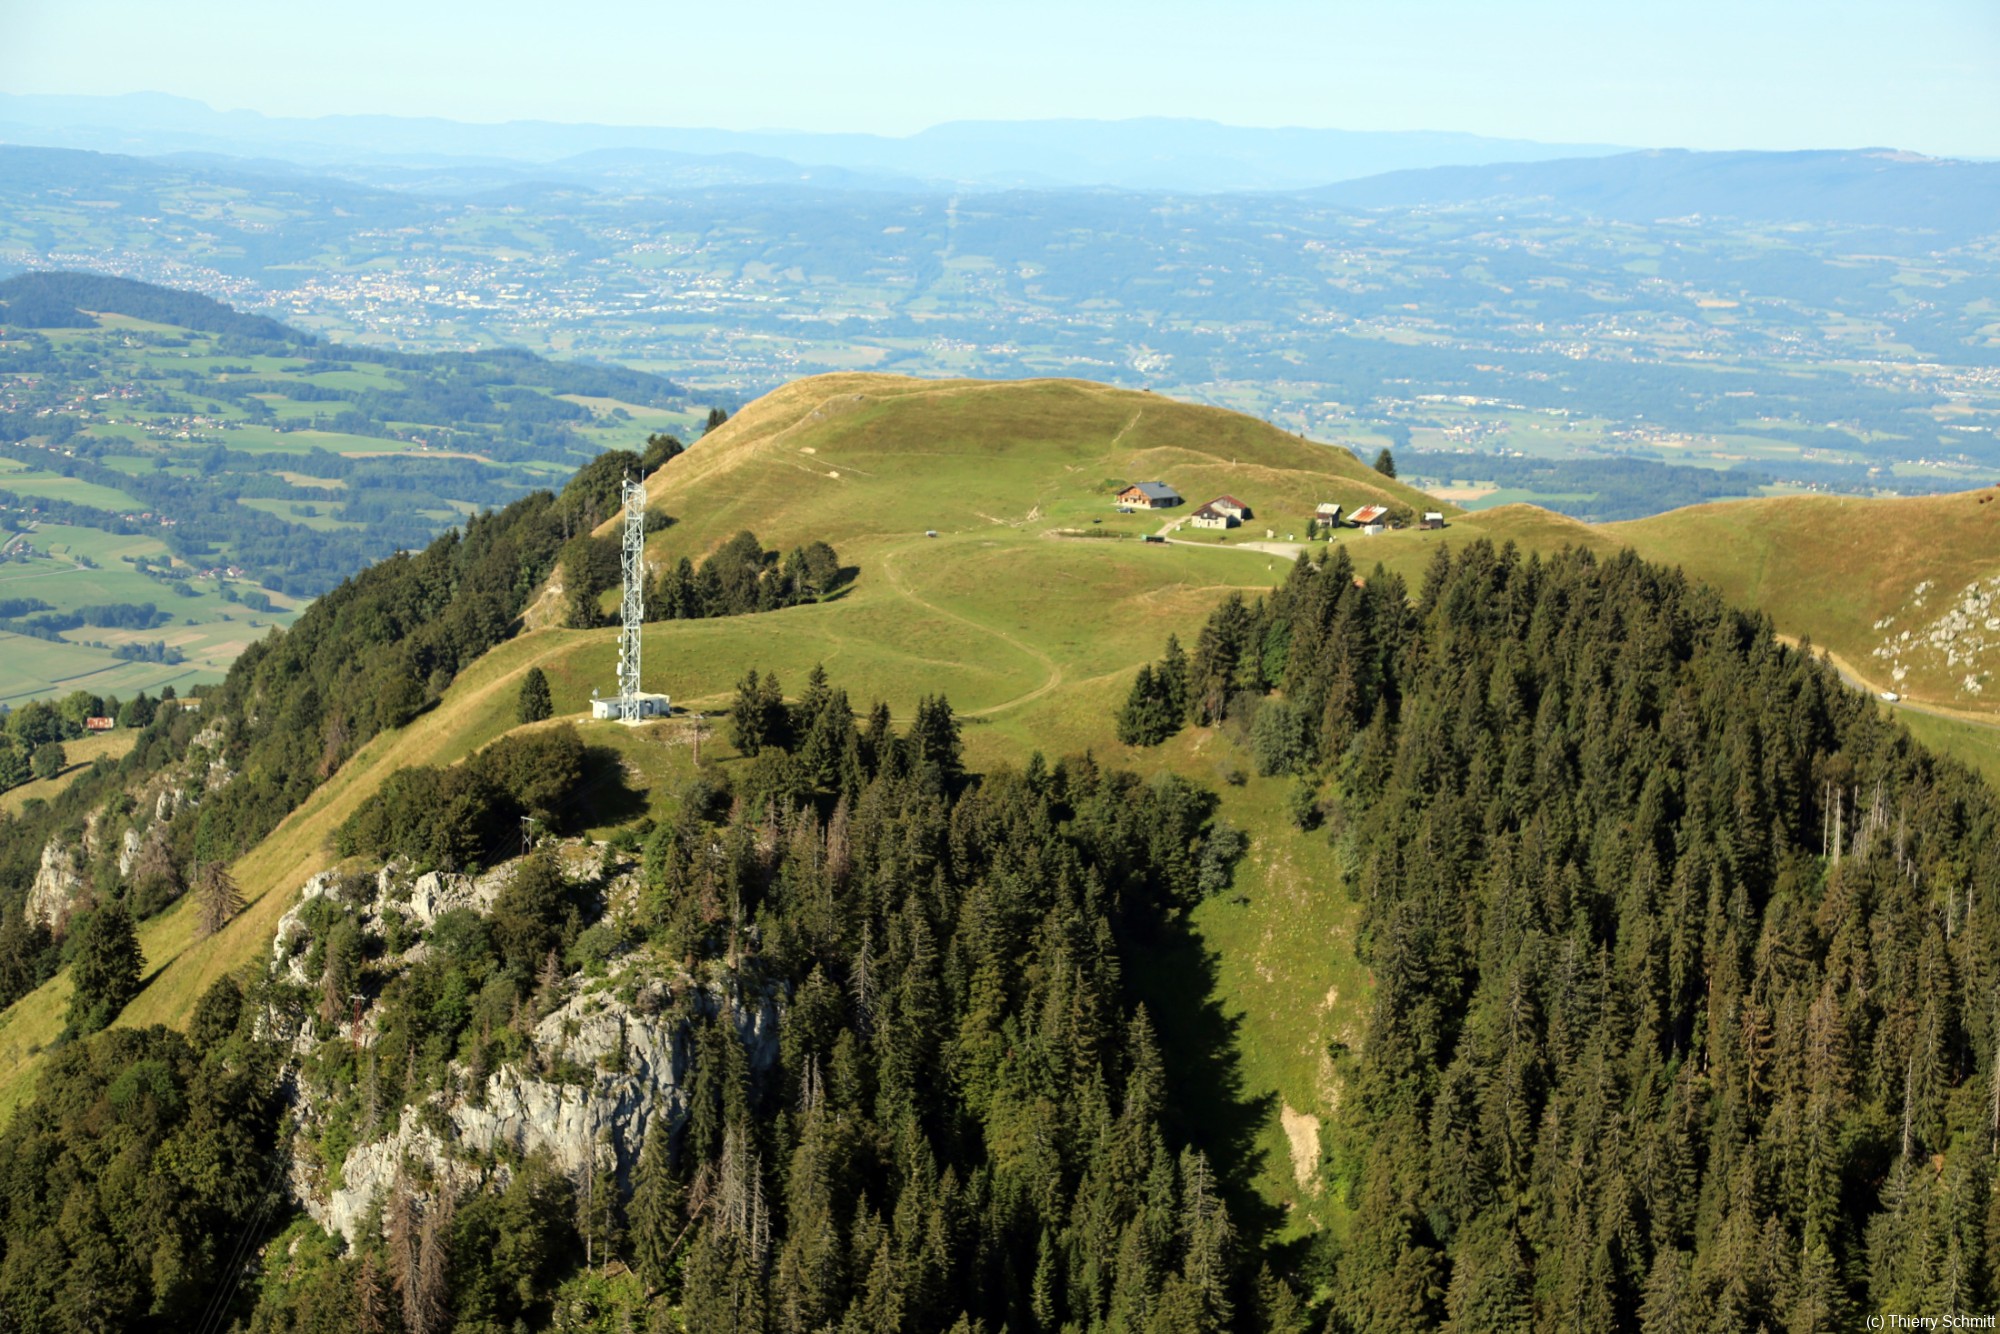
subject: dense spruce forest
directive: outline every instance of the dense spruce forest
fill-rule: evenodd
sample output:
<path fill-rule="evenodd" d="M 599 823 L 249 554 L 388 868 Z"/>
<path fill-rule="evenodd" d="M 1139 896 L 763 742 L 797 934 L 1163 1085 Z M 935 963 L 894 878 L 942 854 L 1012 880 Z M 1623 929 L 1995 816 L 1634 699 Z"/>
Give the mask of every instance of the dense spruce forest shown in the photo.
<path fill-rule="evenodd" d="M 1221 606 L 1187 656 L 1176 646 L 1136 684 L 1120 724 L 1139 740 L 1226 716 L 1245 728 L 1261 770 L 1300 774 L 1299 822 L 1326 821 L 1365 912 L 1360 952 L 1375 978 L 1374 1008 L 1361 1051 L 1339 1053 L 1349 1089 L 1333 1165 L 1356 1212 L 1335 1287 L 1336 1330 L 1848 1329 L 1867 1311 L 1941 1314 L 1992 1309 L 2000 1270 L 2000 1216 L 1992 1189 L 2000 1100 L 1995 800 L 1965 768 L 1926 753 L 1810 653 L 1778 645 L 1768 624 L 1633 556 L 1538 559 L 1481 543 L 1435 559 L 1413 603 L 1395 578 L 1358 578 L 1344 550 L 1301 564 L 1269 599 Z"/>

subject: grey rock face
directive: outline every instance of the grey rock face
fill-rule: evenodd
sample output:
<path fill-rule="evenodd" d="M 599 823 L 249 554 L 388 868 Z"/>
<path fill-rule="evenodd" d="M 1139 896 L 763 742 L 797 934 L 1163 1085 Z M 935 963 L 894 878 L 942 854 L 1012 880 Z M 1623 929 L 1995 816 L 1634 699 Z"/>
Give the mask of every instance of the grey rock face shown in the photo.
<path fill-rule="evenodd" d="M 391 1135 L 353 1148 L 342 1164 L 338 1188 L 318 1190 L 295 1159 L 293 1187 L 310 1216 L 351 1243 L 375 1200 L 392 1190 L 407 1161 L 461 1189 L 500 1177 L 475 1167 L 477 1160 L 502 1145 L 522 1155 L 544 1152 L 557 1169 L 579 1180 L 594 1163 L 600 1173 L 625 1177 L 634 1169 L 648 1133 L 676 1133 L 687 1118 L 691 1027 L 685 1017 L 643 1013 L 602 991 L 574 997 L 539 1022 L 532 1036 L 536 1054 L 564 1059 L 588 1072 L 584 1084 L 551 1079 L 511 1065 L 490 1073 L 476 1098 L 433 1093 L 425 1108 L 405 1107 Z M 775 995 L 726 995 L 704 990 L 689 994 L 690 1008 L 733 1024 L 756 1069 L 767 1069 L 777 1060 L 779 1013 Z"/>
<path fill-rule="evenodd" d="M 44 849 L 24 906 L 24 917 L 47 926 L 53 933 L 60 935 L 83 887 L 81 851 L 53 837 Z"/>
<path fill-rule="evenodd" d="M 142 847 L 142 837 L 135 828 L 127 828 L 122 837 L 118 858 L 119 872 L 122 877 L 130 875 L 132 868 L 136 863 Z"/>
<path fill-rule="evenodd" d="M 756 1070 L 770 1069 L 779 1057 L 780 994 L 777 986 L 749 987 L 731 974 L 703 984 L 658 959 L 630 955 L 613 963 L 608 977 L 568 980 L 573 991 L 534 1025 L 525 1059 L 479 1076 L 456 1062 L 446 1089 L 385 1115 L 379 1137 L 351 1148 L 336 1172 L 322 1172 L 307 1140 L 323 1117 L 309 1089 L 299 1088 L 291 1184 L 294 1195 L 316 1222 L 352 1242 L 375 1202 L 396 1189 L 399 1176 L 421 1205 L 442 1190 L 503 1187 L 510 1173 L 494 1154 L 545 1154 L 557 1169 L 579 1180 L 591 1170 L 628 1179 L 649 1133 L 676 1133 L 687 1118 L 694 1023 L 710 1019 L 732 1025 Z M 311 992 L 319 980 L 307 975 L 314 900 L 339 897 L 367 932 L 381 935 L 392 913 L 403 919 L 404 929 L 428 930 L 444 913 L 463 908 L 485 913 L 514 873 L 511 863 L 479 877 L 433 873 L 413 877 L 395 865 L 379 872 L 361 904 L 352 880 L 330 871 L 313 876 L 277 926 L 270 963 L 275 976 Z M 304 1055 L 322 1041 L 358 1041 L 365 1050 L 375 1039 L 377 1015 L 365 1012 L 355 1038 L 344 1023 L 327 1032 L 309 1012 L 280 1034 Z M 601 848 L 566 848 L 565 868 L 586 881 L 600 882 L 608 869 Z M 430 947 L 420 939 L 388 961 L 406 967 L 423 961 Z M 612 901 L 631 887 L 616 881 L 600 887 Z M 416 1191 L 414 1180 L 440 1183 Z"/>

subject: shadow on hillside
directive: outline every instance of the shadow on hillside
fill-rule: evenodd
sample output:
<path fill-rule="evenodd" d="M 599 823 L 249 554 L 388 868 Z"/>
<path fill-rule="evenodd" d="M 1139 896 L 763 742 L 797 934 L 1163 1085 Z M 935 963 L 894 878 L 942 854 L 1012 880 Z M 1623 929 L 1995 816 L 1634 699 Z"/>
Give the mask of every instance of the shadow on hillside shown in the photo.
<path fill-rule="evenodd" d="M 601 746 L 587 746 L 584 753 L 582 778 L 570 794 L 564 814 L 566 825 L 572 829 L 622 824 L 635 820 L 648 811 L 646 794 L 627 785 L 623 758 L 615 749 Z"/>
<path fill-rule="evenodd" d="M 825 591 L 821 592 L 815 600 L 819 603 L 828 603 L 840 601 L 848 596 L 854 588 L 861 572 L 859 566 L 840 566 L 835 578 Z"/>
<path fill-rule="evenodd" d="M 1256 1249 L 1283 1223 L 1283 1212 L 1262 1197 L 1254 1186 L 1264 1155 L 1255 1142 L 1261 1129 L 1274 1116 L 1276 1103 L 1273 1095 L 1246 1096 L 1237 1047 L 1241 1019 L 1225 1014 L 1218 999 L 1217 956 L 1180 921 L 1165 925 L 1131 949 L 1127 979 L 1132 998 L 1145 1005 L 1157 1031 L 1169 1087 L 1164 1129 L 1170 1143 L 1185 1143 L 1205 1151 L 1221 1182 L 1225 1201 L 1247 1249 Z"/>

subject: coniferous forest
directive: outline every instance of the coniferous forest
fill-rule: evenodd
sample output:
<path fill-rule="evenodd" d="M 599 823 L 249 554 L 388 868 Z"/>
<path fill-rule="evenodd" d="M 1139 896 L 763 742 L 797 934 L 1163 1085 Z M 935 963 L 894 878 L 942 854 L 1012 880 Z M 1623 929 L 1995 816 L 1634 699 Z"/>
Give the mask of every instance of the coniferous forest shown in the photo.
<path fill-rule="evenodd" d="M 98 990 L 0 1144 L 0 1310 L 19 1328 L 479 1331 L 540 1327 L 958 1334 L 1367 1334 L 1395 1330 L 1848 1329 L 1867 1311 L 1976 1312 L 1994 1301 L 2000 1238 L 1992 1172 L 2000 1127 L 1993 794 L 1964 768 L 1926 753 L 1815 657 L 1681 576 L 1629 557 L 1530 556 L 1476 542 L 1441 552 L 1415 591 L 1334 549 L 1255 601 L 1233 596 L 1135 679 L 1118 728 L 1141 746 L 1195 725 L 1240 738 L 1260 772 L 1291 778 L 1294 838 L 1329 840 L 1341 875 L 1317 889 L 1359 900 L 1358 953 L 1374 984 L 1364 1040 L 1331 1053 L 1344 1089 L 1324 1168 L 1350 1219 L 1344 1234 L 1286 1241 L 1252 1187 L 1244 1139 L 1212 1115 L 1231 1055 L 1163 1022 L 1146 997 L 1194 951 L 1187 910 L 1227 885 L 1244 843 L 1197 783 L 1121 772 L 1084 755 L 969 773 L 949 703 L 861 710 L 821 671 L 788 698 L 769 672 L 745 674 L 730 717 L 738 760 L 704 763 L 662 824 L 632 826 L 603 851 L 617 878 L 583 879 L 546 850 L 522 859 L 491 904 L 418 921 L 400 909 L 369 916 L 372 873 L 306 905 L 266 976 L 212 988 L 182 1035 L 101 1028 L 137 984 L 129 894 L 113 894 L 70 932 Z M 579 1178 L 535 1151 L 401 1173 L 341 1242 L 283 1203 L 286 1171 L 338 1173 L 357 1145 L 481 1097 L 488 1073 L 517 1065 L 559 1085 L 592 1077 L 546 1042 L 600 979 L 641 959 L 654 971 L 618 1005 L 681 1026 L 680 1112 Z M 361 864 L 443 869 L 488 861 L 524 812 L 565 829 L 589 749 L 560 722 L 498 741 L 456 768 L 392 774 L 338 835 Z M 374 670 L 418 683 L 450 626 L 490 640 L 556 557 L 566 496 L 378 574 L 382 595 L 438 585 Z M 209 708 L 237 722 L 219 758 L 245 773 L 289 770 L 261 720 L 316 709 L 319 776 L 389 714 L 360 715 L 358 689 L 288 642 L 302 632 L 353 636 L 367 579 L 242 664 Z M 237 846 L 312 789 L 210 802 L 172 837 Z M 164 709 L 136 753 L 155 766 L 194 747 L 195 716 Z M 368 1046 L 346 1040 L 347 997 L 370 1007 Z M 778 1020 L 761 1036 L 748 1016 L 768 1000 Z"/>
<path fill-rule="evenodd" d="M 1359 578 L 1344 554 L 1301 563 L 1267 601 L 1223 605 L 1187 659 L 1184 711 L 1153 730 L 1248 711 L 1260 765 L 1327 784 L 1319 801 L 1365 915 L 1360 950 L 1376 989 L 1362 1050 L 1344 1053 L 1347 1119 L 1336 1155 L 1355 1223 L 1338 1261 L 1330 1328 L 1358 1330 L 1850 1329 L 1865 1312 L 1949 1313 L 1991 1309 L 2000 1241 L 1992 1179 L 2000 1116 L 1994 796 L 1960 765 L 1928 755 L 1809 652 L 1778 645 L 1767 622 L 1726 608 L 1712 592 L 1630 557 L 1529 559 L 1482 543 L 1436 559 L 1412 602 L 1394 579 Z M 1127 705 L 1157 719 L 1161 687 Z M 1150 679 L 1178 681 L 1173 652 Z"/>

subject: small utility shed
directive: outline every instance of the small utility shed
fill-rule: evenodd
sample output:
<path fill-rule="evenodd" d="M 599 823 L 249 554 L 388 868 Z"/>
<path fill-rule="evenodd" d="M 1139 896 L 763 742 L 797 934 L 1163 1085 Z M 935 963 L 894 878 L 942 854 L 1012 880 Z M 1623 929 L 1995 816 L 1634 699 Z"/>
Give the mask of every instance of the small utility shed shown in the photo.
<path fill-rule="evenodd" d="M 1343 512 L 1343 507 L 1340 503 L 1328 502 L 1321 502 L 1316 508 L 1314 516 L 1317 523 L 1333 527 L 1339 523 Z"/>
<path fill-rule="evenodd" d="M 1387 506 L 1381 505 L 1367 505 L 1354 511 L 1350 517 L 1353 523 L 1364 528 L 1379 524 L 1388 511 Z"/>
<path fill-rule="evenodd" d="M 1169 485 L 1158 481 L 1136 483 L 1121 490 L 1116 497 L 1117 504 L 1122 508 L 1143 508 L 1147 509 L 1175 507 L 1184 503 L 1183 497 Z"/>
<path fill-rule="evenodd" d="M 1440 530 L 1446 526 L 1444 514 L 1437 511 L 1426 511 L 1422 517 L 1420 527 L 1425 530 Z"/>

